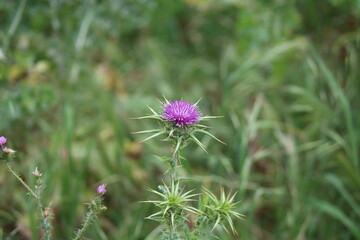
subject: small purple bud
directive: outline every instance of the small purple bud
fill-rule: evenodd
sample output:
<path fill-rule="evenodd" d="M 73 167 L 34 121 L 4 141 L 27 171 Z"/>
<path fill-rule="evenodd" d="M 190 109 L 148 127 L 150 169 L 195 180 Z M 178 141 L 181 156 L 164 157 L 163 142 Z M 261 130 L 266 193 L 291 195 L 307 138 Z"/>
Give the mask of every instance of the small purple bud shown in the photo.
<path fill-rule="evenodd" d="M 103 184 L 97 187 L 97 193 L 101 195 L 104 195 L 106 192 L 106 186 L 107 185 Z"/>
<path fill-rule="evenodd" d="M 0 145 L 1 147 L 5 145 L 7 141 L 7 138 L 3 136 L 1 136 L 0 139 Z"/>
<path fill-rule="evenodd" d="M 38 171 L 37 166 L 34 171 L 33 170 L 32 174 L 37 177 L 41 177 L 42 175 L 42 173 Z"/>

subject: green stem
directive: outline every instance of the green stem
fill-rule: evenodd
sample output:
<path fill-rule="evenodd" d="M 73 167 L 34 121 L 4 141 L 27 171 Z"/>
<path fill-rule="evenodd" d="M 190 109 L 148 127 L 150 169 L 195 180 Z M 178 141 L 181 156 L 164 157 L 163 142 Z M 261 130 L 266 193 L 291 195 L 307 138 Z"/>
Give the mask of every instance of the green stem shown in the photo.
<path fill-rule="evenodd" d="M 81 238 L 85 233 L 87 229 L 91 223 L 93 219 L 94 215 L 95 217 L 94 211 L 90 208 L 89 212 L 88 212 L 85 220 L 83 225 L 76 233 L 76 235 L 74 239 L 72 240 L 77 240 L 81 239 Z"/>
<path fill-rule="evenodd" d="M 51 239 L 51 226 L 48 220 L 49 220 L 47 216 L 45 216 L 45 214 L 43 210 L 43 207 L 41 203 L 40 193 L 41 189 L 41 186 L 38 186 L 36 193 L 25 183 L 17 173 L 13 170 L 8 162 L 6 162 L 6 165 L 8 169 L 12 174 L 26 189 L 35 199 L 40 213 L 41 223 L 41 227 L 43 232 L 43 236 L 42 239 L 49 240 Z"/>
<path fill-rule="evenodd" d="M 25 183 L 17 173 L 13 170 L 8 162 L 6 162 L 6 165 L 8 169 L 19 182 L 24 186 L 33 197 L 37 200 L 39 200 L 39 196 Z"/>
<path fill-rule="evenodd" d="M 172 157 L 172 161 L 171 172 L 172 170 L 171 180 L 172 182 L 176 180 L 176 172 L 177 166 L 179 155 L 179 153 L 177 152 L 175 153 L 173 153 Z"/>
<path fill-rule="evenodd" d="M 177 166 L 179 159 L 180 155 L 179 154 L 179 146 L 175 146 L 175 149 L 172 155 L 171 170 L 171 182 L 170 187 L 171 185 L 171 192 L 173 192 L 173 189 L 172 189 L 175 185 L 176 175 Z M 172 225 L 172 222 L 171 225 L 169 229 L 169 239 L 174 239 L 176 235 L 176 227 Z M 181 143 L 177 143 L 176 145 L 180 144 Z"/>
<path fill-rule="evenodd" d="M 77 230 L 74 238 L 73 239 L 73 240 L 77 240 L 81 239 L 87 230 L 88 227 L 95 221 L 97 214 L 106 209 L 102 204 L 102 200 L 101 196 L 98 196 L 94 198 L 89 204 L 88 210 L 84 221 L 82 227 L 78 230 Z"/>
<path fill-rule="evenodd" d="M 38 186 L 37 193 L 38 197 L 37 201 L 38 209 L 40 213 L 41 223 L 41 227 L 43 234 L 42 239 L 46 240 L 50 240 L 51 238 L 51 225 L 49 221 L 50 215 L 50 213 L 45 214 L 44 209 L 43 211 L 43 206 L 40 199 L 41 199 L 40 194 L 41 190 L 41 186 Z"/>
<path fill-rule="evenodd" d="M 43 236 L 42 239 L 46 240 L 50 240 L 51 238 L 51 225 L 49 221 L 50 212 L 47 216 L 46 216 L 43 210 L 43 206 L 41 204 L 39 200 L 38 205 L 38 207 L 40 212 L 41 218 L 41 227 L 43 232 Z"/>

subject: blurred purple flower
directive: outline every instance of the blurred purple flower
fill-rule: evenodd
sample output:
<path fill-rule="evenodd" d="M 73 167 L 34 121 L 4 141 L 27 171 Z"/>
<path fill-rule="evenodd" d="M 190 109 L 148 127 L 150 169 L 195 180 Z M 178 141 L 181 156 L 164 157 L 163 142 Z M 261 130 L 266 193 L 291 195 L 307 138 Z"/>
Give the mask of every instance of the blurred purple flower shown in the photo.
<path fill-rule="evenodd" d="M 165 105 L 164 112 L 162 116 L 165 119 L 169 121 L 173 121 L 175 122 L 177 126 L 182 126 L 193 125 L 199 121 L 200 121 L 201 114 L 202 115 L 197 106 L 188 102 L 184 101 L 174 101 Z"/>
<path fill-rule="evenodd" d="M 104 195 L 106 192 L 106 186 L 107 185 L 103 184 L 97 187 L 97 193 L 101 195 Z"/>
<path fill-rule="evenodd" d="M 7 140 L 7 138 L 3 136 L 1 136 L 0 139 L 0 146 L 2 146 L 6 144 Z"/>

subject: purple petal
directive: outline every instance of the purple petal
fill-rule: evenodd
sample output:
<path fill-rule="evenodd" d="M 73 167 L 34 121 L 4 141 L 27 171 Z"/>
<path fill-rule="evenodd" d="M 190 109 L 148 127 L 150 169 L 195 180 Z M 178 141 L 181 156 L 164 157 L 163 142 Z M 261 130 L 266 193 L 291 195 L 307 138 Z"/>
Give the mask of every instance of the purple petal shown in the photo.
<path fill-rule="evenodd" d="M 177 126 L 182 126 L 193 125 L 199 121 L 200 121 L 201 115 L 202 115 L 197 106 L 188 102 L 184 101 L 175 101 L 165 105 L 164 112 L 162 116 L 165 120 L 169 121 L 173 121 L 175 122 Z"/>
<path fill-rule="evenodd" d="M 3 136 L 1 136 L 0 139 L 0 146 L 2 146 L 6 144 L 7 140 L 7 138 Z"/>
<path fill-rule="evenodd" d="M 97 193 L 101 195 L 104 195 L 106 192 L 106 186 L 107 185 L 103 184 L 97 187 Z"/>

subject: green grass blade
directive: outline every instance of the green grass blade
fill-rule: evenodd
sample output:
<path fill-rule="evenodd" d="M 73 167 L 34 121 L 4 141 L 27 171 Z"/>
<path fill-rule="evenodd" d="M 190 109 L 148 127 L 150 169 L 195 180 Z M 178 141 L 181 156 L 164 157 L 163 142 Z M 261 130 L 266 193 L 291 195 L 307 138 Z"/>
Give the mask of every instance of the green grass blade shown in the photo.
<path fill-rule="evenodd" d="M 347 229 L 355 235 L 357 239 L 360 239 L 360 229 L 358 225 L 358 224 L 348 217 L 348 214 L 344 213 L 341 209 L 334 205 L 328 202 L 314 199 L 313 198 L 310 202 L 310 206 L 311 205 L 317 209 L 333 217 L 343 224 L 343 225 L 347 227 Z"/>

